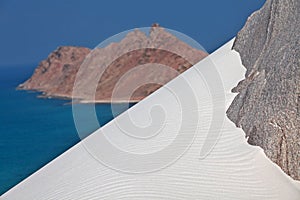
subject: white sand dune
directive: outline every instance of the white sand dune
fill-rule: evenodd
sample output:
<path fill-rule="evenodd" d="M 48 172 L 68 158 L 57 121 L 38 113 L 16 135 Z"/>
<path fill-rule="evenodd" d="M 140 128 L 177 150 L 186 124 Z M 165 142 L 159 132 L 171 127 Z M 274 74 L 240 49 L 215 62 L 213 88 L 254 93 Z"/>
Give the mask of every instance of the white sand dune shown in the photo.
<path fill-rule="evenodd" d="M 217 51 L 133 107 L 81 142 L 76 145 L 3 195 L 0 200 L 43 200 L 54 199 L 61 200 L 126 199 L 130 200 L 141 199 L 226 199 L 230 200 L 235 199 L 241 200 L 246 199 L 283 199 L 300 200 L 300 185 L 282 172 L 280 168 L 271 162 L 265 155 L 262 148 L 251 146 L 247 143 L 244 132 L 225 117 L 225 112 L 235 95 L 229 91 L 244 77 L 245 70 L 242 66 L 238 53 L 231 49 L 233 39 Z M 141 139 L 130 137 L 123 132 L 127 130 L 136 136 L 156 133 L 156 128 L 159 129 L 159 134 L 147 139 Z M 128 114 L 136 124 L 146 127 L 150 122 L 152 128 L 133 128 L 128 124 Z M 164 121 L 163 125 L 148 116 L 151 109 L 153 116 Z M 224 88 L 220 87 L 218 80 L 218 72 L 222 80 Z M 221 123 L 212 124 L 212 117 Z M 117 148 L 122 149 L 124 153 L 120 153 Z M 220 129 L 220 134 L 217 126 L 221 124 Z M 164 114 L 155 115 L 156 112 Z M 123 126 L 121 131 L 119 125 Z"/>

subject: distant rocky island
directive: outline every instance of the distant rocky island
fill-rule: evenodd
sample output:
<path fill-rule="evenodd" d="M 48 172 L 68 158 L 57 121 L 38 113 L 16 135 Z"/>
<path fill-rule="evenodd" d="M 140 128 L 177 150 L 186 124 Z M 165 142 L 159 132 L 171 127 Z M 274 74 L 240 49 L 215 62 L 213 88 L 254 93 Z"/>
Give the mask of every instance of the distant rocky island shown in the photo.
<path fill-rule="evenodd" d="M 148 36 L 143 32 L 137 29 L 129 33 L 119 42 L 110 44 L 102 48 L 96 48 L 93 50 L 84 47 L 64 46 L 60 47 L 49 55 L 47 59 L 43 60 L 35 70 L 33 75 L 26 81 L 18 86 L 18 89 L 41 91 L 43 97 L 55 97 L 71 99 L 76 76 L 80 67 L 88 55 L 95 57 L 93 62 L 100 66 L 108 61 L 112 54 L 116 54 L 123 49 L 128 48 L 135 49 L 119 57 L 106 67 L 105 71 L 99 80 L 94 99 L 90 99 L 84 92 L 89 86 L 89 82 L 83 83 L 82 93 L 75 97 L 84 102 L 112 102 L 112 92 L 117 82 L 126 72 L 139 65 L 155 63 L 161 64 L 172 68 L 180 74 L 208 55 L 207 53 L 201 50 L 193 48 L 173 35 L 157 24 L 153 24 Z M 154 83 L 158 82 L 166 83 L 179 74 L 172 73 L 161 73 L 153 75 L 153 84 L 148 84 L 140 87 L 131 95 L 131 101 L 136 102 L 144 98 L 162 86 Z M 174 49 L 178 49 L 186 54 L 190 58 L 188 60 L 173 52 L 163 50 L 171 47 Z M 130 82 L 138 81 L 138 79 L 143 79 L 144 74 L 136 74 L 130 78 Z M 87 79 L 94 79 L 95 71 L 86 69 Z M 149 46 L 150 43 L 153 48 L 139 48 L 145 46 Z M 121 96 L 119 101 L 123 100 Z"/>
<path fill-rule="evenodd" d="M 227 112 L 228 116 L 238 127 L 242 127 L 249 139 L 249 143 L 263 148 L 267 156 L 274 162 L 283 169 L 284 172 L 295 179 L 300 180 L 300 27 L 300 0 L 267 0 L 265 4 L 261 9 L 250 16 L 245 26 L 239 33 L 236 38 L 233 48 L 240 53 L 243 65 L 248 69 L 244 78 L 233 91 L 239 93 L 236 97 Z"/>

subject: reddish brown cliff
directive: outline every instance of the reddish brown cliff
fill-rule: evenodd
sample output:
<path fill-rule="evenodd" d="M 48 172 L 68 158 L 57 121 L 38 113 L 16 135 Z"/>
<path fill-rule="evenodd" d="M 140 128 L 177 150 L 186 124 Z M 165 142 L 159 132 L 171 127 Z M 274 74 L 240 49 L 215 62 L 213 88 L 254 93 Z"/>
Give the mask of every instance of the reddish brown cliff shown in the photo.
<path fill-rule="evenodd" d="M 178 75 L 208 55 L 207 53 L 191 47 L 168 32 L 158 26 L 153 26 L 148 37 L 144 32 L 137 30 L 128 33 L 120 42 L 111 44 L 103 48 L 97 48 L 92 51 L 90 49 L 81 47 L 60 47 L 49 55 L 47 59 L 41 62 L 30 79 L 19 85 L 19 89 L 42 91 L 45 96 L 72 98 L 75 79 L 80 68 L 87 55 L 89 55 L 84 63 L 91 63 L 90 66 L 86 66 L 84 72 L 84 79 L 81 81 L 74 97 L 84 101 L 111 102 L 112 92 L 118 82 L 126 73 L 137 66 L 148 64 L 150 68 L 155 65 L 159 64 L 172 68 L 174 72 L 159 70 L 152 70 L 151 73 L 137 72 L 127 78 L 127 82 L 122 84 L 124 87 L 140 81 L 147 76 L 151 79 L 153 83 L 144 85 L 135 90 L 131 97 L 131 101 L 139 101 Z M 99 78 L 98 84 L 96 87 L 96 92 L 90 91 L 89 84 Z M 91 99 L 90 94 L 95 92 L 95 98 Z M 120 94 L 117 100 L 122 101 L 123 96 Z M 103 70 L 102 75 L 98 74 Z M 96 70 L 94 66 L 97 66 Z"/>
<path fill-rule="evenodd" d="M 32 76 L 24 83 L 19 85 L 18 89 L 32 90 L 36 90 L 44 92 L 46 96 L 71 97 L 73 85 L 78 70 L 85 57 L 89 54 L 91 50 L 87 48 L 82 47 L 78 47 L 64 46 L 59 48 L 51 53 L 46 60 L 43 60 L 35 70 Z"/>

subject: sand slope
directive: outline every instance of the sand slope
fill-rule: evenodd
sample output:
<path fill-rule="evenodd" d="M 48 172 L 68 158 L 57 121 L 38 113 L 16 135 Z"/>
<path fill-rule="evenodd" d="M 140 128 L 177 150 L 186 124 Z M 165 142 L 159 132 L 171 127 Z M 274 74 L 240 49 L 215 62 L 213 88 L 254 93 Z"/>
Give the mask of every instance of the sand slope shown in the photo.
<path fill-rule="evenodd" d="M 282 172 L 279 167 L 271 162 L 260 148 L 251 146 L 247 144 L 244 133 L 225 117 L 225 112 L 235 95 L 229 91 L 242 79 L 245 72 L 241 64 L 239 54 L 231 50 L 233 39 L 208 57 L 145 99 L 92 135 L 66 152 L 3 195 L 0 200 L 36 200 L 57 199 L 61 200 L 110 199 L 224 199 L 230 200 L 235 199 L 300 199 L 300 190 L 299 183 L 294 181 Z M 155 132 L 156 128 L 161 128 L 159 134 L 145 140 L 131 137 L 125 134 L 123 129 L 134 130 L 143 134 Z M 149 110 L 160 112 L 153 105 L 163 108 L 164 126 L 149 117 Z M 135 129 L 126 123 L 128 113 L 135 123 L 145 126 L 152 122 L 152 129 Z M 103 141 L 108 141 L 119 148 L 136 156 L 124 156 Z M 212 123 L 212 116 L 216 120 L 224 120 L 221 129 L 221 134 L 217 134 L 218 124 Z M 215 142 L 213 135 L 207 135 L 209 131 L 217 137 L 218 141 L 212 150 L 211 147 Z M 218 86 L 218 72 L 223 82 L 223 87 Z M 90 155 L 99 150 L 101 155 Z M 103 164 L 95 159 L 95 157 L 104 160 Z M 181 140 L 176 137 L 180 134 L 184 136 Z M 211 96 L 215 97 L 212 104 Z M 199 123 L 193 123 L 199 118 Z M 119 125 L 124 125 L 121 131 Z M 169 151 L 163 151 L 171 146 Z M 149 173 L 142 173 L 146 171 L 153 171 Z M 221 92 L 222 87 L 226 93 Z M 218 71 L 213 71 L 215 66 Z M 133 174 L 134 170 L 139 173 Z"/>

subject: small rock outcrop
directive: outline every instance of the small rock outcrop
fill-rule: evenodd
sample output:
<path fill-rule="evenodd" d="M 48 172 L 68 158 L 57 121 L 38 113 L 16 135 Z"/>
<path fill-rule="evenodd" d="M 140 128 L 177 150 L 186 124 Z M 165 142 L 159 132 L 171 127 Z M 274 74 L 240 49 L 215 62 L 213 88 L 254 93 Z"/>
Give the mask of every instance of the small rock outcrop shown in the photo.
<path fill-rule="evenodd" d="M 166 83 L 208 55 L 206 52 L 194 48 L 190 46 L 162 28 L 157 24 L 153 24 L 148 35 L 138 29 L 128 33 L 120 42 L 110 44 L 105 47 L 92 50 L 81 47 L 60 47 L 49 55 L 47 59 L 41 62 L 30 79 L 23 84 L 19 85 L 19 89 L 42 91 L 44 96 L 48 96 L 80 99 L 83 102 L 110 102 L 112 99 L 112 93 L 116 84 L 117 84 L 121 77 L 136 66 L 148 64 L 160 64 L 172 68 L 177 73 L 161 73 L 161 72 L 150 74 L 152 82 Z M 139 101 L 162 86 L 155 84 L 147 84 L 138 88 L 131 96 L 131 101 Z M 80 91 L 76 91 L 76 97 L 72 95 L 75 79 L 80 67 L 88 54 L 93 66 L 87 66 L 84 72 L 85 76 L 80 83 Z M 146 76 L 146 74 L 138 74 L 138 72 L 129 78 L 128 82 L 122 84 L 125 86 L 138 81 Z M 94 99 L 90 98 L 93 91 L 89 91 L 91 82 L 95 79 L 101 77 L 97 86 Z M 183 52 L 189 59 L 180 56 L 175 52 Z M 104 73 L 99 77 L 99 69 L 105 69 Z M 115 56 L 116 58 L 111 64 L 110 59 Z M 165 50 L 173 48 L 173 52 Z M 117 100 L 122 101 L 122 96 Z M 129 50 L 126 53 L 125 49 Z"/>
<path fill-rule="evenodd" d="M 267 0 L 265 4 L 261 9 L 250 16 L 242 30 L 237 35 L 233 48 L 240 53 L 243 64 L 247 70 L 244 80 L 239 83 L 232 91 L 238 93 L 227 112 L 228 117 L 239 127 L 244 130 L 250 144 L 257 145 L 263 148 L 267 156 L 274 162 L 281 167 L 284 172 L 295 179 L 300 180 L 300 27 L 300 0 Z"/>

